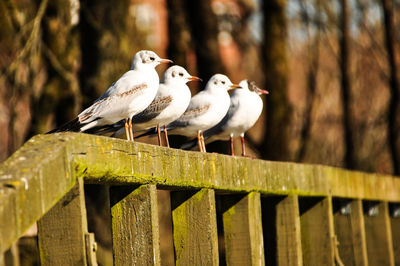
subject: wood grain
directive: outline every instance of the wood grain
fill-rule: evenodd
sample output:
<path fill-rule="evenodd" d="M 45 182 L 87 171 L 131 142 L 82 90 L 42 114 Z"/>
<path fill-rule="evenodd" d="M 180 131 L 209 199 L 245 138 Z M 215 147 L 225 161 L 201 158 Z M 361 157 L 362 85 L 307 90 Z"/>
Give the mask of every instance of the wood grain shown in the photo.
<path fill-rule="evenodd" d="M 143 185 L 137 188 L 124 186 L 120 187 L 110 187 L 110 201 L 112 221 L 112 233 L 114 265 L 160 265 L 159 232 L 156 185 Z"/>
<path fill-rule="evenodd" d="M 335 255 L 333 224 L 332 204 L 329 196 L 324 198 L 303 198 L 299 199 L 301 231 L 302 245 L 303 261 L 304 265 L 335 265 L 334 259 Z"/>
<path fill-rule="evenodd" d="M 334 203 L 334 221 L 335 231 L 338 242 L 338 253 L 345 266 L 358 265 L 356 266 L 368 265 L 366 243 L 366 239 L 364 227 L 364 221 L 362 204 L 362 200 L 336 200 Z M 347 207 L 348 205 L 350 213 L 343 213 L 340 209 Z"/>
<path fill-rule="evenodd" d="M 265 265 L 264 256 L 263 230 L 262 226 L 260 194 L 253 192 L 246 195 L 236 195 L 224 196 L 222 199 L 223 219 L 224 239 L 226 255 L 226 261 L 227 265 Z"/>
<path fill-rule="evenodd" d="M 368 261 L 369 265 L 381 265 L 394 266 L 394 259 L 391 230 L 389 215 L 387 202 L 364 202 L 364 214 L 365 228 L 367 244 L 367 249 Z M 375 215 L 370 215 L 369 212 L 372 207 L 378 207 L 378 213 Z"/>
<path fill-rule="evenodd" d="M 86 210 L 84 198 L 83 183 L 83 179 L 78 179 L 76 185 L 49 211 L 38 221 L 38 237 L 41 265 L 87 265 L 85 235 L 87 232 L 87 225 Z"/>
<path fill-rule="evenodd" d="M 218 265 L 218 240 L 216 218 L 215 195 L 213 190 L 207 189 L 203 189 L 197 192 L 195 191 L 180 191 L 171 193 L 171 198 L 173 225 L 173 231 L 175 255 L 176 265 Z"/>

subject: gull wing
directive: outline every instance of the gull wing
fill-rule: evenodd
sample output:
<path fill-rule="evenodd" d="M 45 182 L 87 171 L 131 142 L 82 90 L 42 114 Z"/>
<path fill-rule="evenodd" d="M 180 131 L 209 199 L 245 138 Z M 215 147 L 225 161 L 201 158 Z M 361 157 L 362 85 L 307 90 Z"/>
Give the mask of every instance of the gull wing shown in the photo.
<path fill-rule="evenodd" d="M 143 93 L 143 91 L 147 88 L 147 84 L 143 83 L 135 86 L 131 86 L 131 88 L 121 93 L 116 94 L 99 99 L 92 105 L 85 110 L 80 114 L 78 116 L 80 123 L 88 123 L 92 121 L 103 117 L 114 116 L 117 114 L 124 112 L 124 108 L 139 94 Z"/>
<path fill-rule="evenodd" d="M 164 109 L 168 107 L 172 100 L 172 96 L 165 96 L 163 97 L 156 97 L 152 103 L 143 111 L 137 115 L 133 116 L 132 121 L 134 123 L 142 123 L 147 122 L 158 116 Z"/>
<path fill-rule="evenodd" d="M 211 102 L 209 98 L 209 96 L 204 93 L 200 92 L 200 93 L 193 97 L 188 107 L 182 116 L 173 122 L 171 123 L 169 127 L 173 128 L 184 127 L 188 125 L 190 125 L 191 121 L 196 118 L 201 116 L 209 110 L 211 106 Z"/>

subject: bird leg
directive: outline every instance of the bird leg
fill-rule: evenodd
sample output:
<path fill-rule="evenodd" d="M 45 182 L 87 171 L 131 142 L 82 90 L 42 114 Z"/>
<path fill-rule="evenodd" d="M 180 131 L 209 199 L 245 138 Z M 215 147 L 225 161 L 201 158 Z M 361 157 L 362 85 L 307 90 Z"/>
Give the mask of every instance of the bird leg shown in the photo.
<path fill-rule="evenodd" d="M 129 128 L 128 123 L 128 119 L 125 119 L 125 129 L 126 137 L 129 142 L 130 139 Z"/>
<path fill-rule="evenodd" d="M 203 152 L 206 152 L 205 142 L 204 139 L 203 132 L 200 132 L 201 141 L 203 150 Z"/>
<path fill-rule="evenodd" d="M 246 157 L 245 144 L 244 136 L 239 136 L 241 137 L 242 151 L 242 156 Z"/>
<path fill-rule="evenodd" d="M 161 137 L 160 126 L 161 125 L 157 124 L 157 130 L 158 144 L 160 146 L 162 146 Z"/>
<path fill-rule="evenodd" d="M 132 123 L 132 119 L 130 118 L 129 117 L 128 122 L 129 131 L 130 139 L 133 143 L 134 141 L 133 134 Z"/>
<path fill-rule="evenodd" d="M 233 137 L 231 134 L 230 138 L 230 142 L 231 156 L 234 156 L 234 144 L 233 141 L 234 143 Z"/>
<path fill-rule="evenodd" d="M 201 141 L 200 130 L 198 130 L 197 133 L 198 144 L 200 152 L 203 152 L 203 149 Z"/>
<path fill-rule="evenodd" d="M 168 148 L 170 147 L 168 137 L 167 128 L 165 124 L 164 126 L 164 132 L 165 142 Z"/>

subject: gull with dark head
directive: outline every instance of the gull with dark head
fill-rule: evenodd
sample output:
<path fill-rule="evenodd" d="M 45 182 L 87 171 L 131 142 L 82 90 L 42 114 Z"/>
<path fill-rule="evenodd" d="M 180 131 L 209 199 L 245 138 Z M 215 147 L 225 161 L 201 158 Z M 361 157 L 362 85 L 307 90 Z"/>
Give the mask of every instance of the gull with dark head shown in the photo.
<path fill-rule="evenodd" d="M 235 88 L 239 88 L 240 86 L 231 82 L 227 76 L 220 74 L 215 74 L 210 79 L 206 85 L 205 89 L 192 97 L 189 106 L 182 116 L 173 122 L 167 125 L 167 128 L 171 134 L 176 134 L 190 137 L 197 136 L 200 151 L 204 152 L 206 151 L 203 139 L 203 132 L 219 123 L 227 113 L 230 103 L 230 98 L 228 92 L 228 90 Z"/>
<path fill-rule="evenodd" d="M 132 122 L 131 117 L 143 111 L 153 100 L 157 93 L 159 82 L 159 78 L 157 73 L 155 67 L 161 63 L 173 62 L 170 60 L 161 58 L 155 53 L 151 51 L 143 50 L 136 53 L 132 61 L 131 69 L 123 75 L 107 89 L 107 91 L 102 95 L 89 107 L 79 114 L 77 118 L 48 133 L 67 131 L 88 132 L 89 130 L 106 125 L 111 125 L 123 119 L 125 120 L 125 128 L 127 139 L 133 141 Z"/>
<path fill-rule="evenodd" d="M 255 124 L 261 114 L 263 107 L 263 102 L 260 95 L 265 94 L 269 94 L 269 92 L 261 89 L 256 86 L 255 83 L 247 80 L 243 80 L 239 84 L 241 88 L 234 90 L 230 97 L 230 106 L 226 115 L 218 124 L 204 132 L 204 137 L 207 142 L 211 142 L 217 140 L 226 140 L 230 139 L 231 155 L 234 155 L 233 138 L 240 136 L 242 145 L 242 156 L 246 156 L 244 137 L 245 132 Z M 182 146 L 185 149 L 195 146 L 196 141 L 194 140 Z"/>

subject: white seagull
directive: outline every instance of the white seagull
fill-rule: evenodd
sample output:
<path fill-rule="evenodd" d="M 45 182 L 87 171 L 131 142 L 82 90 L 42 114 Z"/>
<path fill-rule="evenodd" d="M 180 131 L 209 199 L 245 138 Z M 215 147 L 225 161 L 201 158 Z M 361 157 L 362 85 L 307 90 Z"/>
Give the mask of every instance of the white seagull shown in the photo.
<path fill-rule="evenodd" d="M 198 77 L 190 75 L 183 67 L 175 65 L 168 68 L 164 73 L 162 81 L 159 85 L 157 94 L 153 101 L 146 109 L 132 117 L 132 119 L 134 130 L 145 130 L 156 127 L 157 129 L 159 146 L 161 143 L 160 127 L 164 125 L 164 135 L 167 148 L 169 144 L 166 125 L 180 117 L 184 113 L 188 106 L 191 98 L 191 93 L 189 88 L 186 83 L 190 81 L 200 80 Z M 121 138 L 125 133 L 123 130 L 123 120 L 111 126 L 106 127 L 95 133 L 106 133 L 110 131 L 118 131 L 112 136 Z"/>
<path fill-rule="evenodd" d="M 231 82 L 227 76 L 220 74 L 216 74 L 210 78 L 210 79 L 206 85 L 205 89 L 192 97 L 189 106 L 182 116 L 173 122 L 167 125 L 166 128 L 173 134 L 183 135 L 189 137 L 197 136 L 199 147 L 201 152 L 206 152 L 203 136 L 203 132 L 219 123 L 227 113 L 230 103 L 230 98 L 227 91 L 234 88 L 239 88 L 240 86 Z"/>
<path fill-rule="evenodd" d="M 132 123 L 130 118 L 134 115 L 139 113 L 145 109 L 152 101 L 156 95 L 159 83 L 159 78 L 157 73 L 155 67 L 161 63 L 173 62 L 167 59 L 162 59 L 155 53 L 151 51 L 143 50 L 136 53 L 132 62 L 131 69 L 123 75 L 107 89 L 107 91 L 102 95 L 89 107 L 79 114 L 77 118 L 65 124 L 59 128 L 51 131 L 49 133 L 65 131 L 73 131 L 84 132 L 101 126 L 113 124 L 125 118 L 125 128 L 127 139 L 133 141 Z"/>
<path fill-rule="evenodd" d="M 217 140 L 226 140 L 230 139 L 231 155 L 234 156 L 233 138 L 240 136 L 242 147 L 242 156 L 246 156 L 244 137 L 245 132 L 253 126 L 261 114 L 263 107 L 263 102 L 260 95 L 269 93 L 268 91 L 258 88 L 254 83 L 247 80 L 242 80 L 239 84 L 241 88 L 236 89 L 230 96 L 231 103 L 228 111 L 224 118 L 216 125 L 203 133 L 204 134 L 204 138 L 210 142 Z M 187 148 L 195 146 L 195 140 L 183 146 Z"/>

